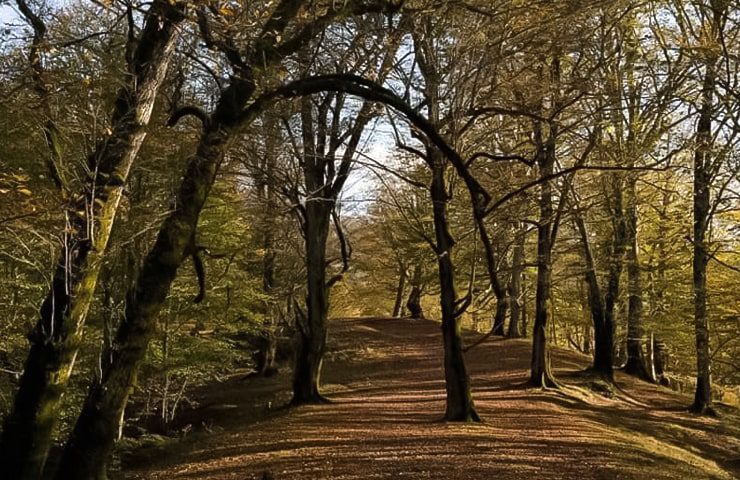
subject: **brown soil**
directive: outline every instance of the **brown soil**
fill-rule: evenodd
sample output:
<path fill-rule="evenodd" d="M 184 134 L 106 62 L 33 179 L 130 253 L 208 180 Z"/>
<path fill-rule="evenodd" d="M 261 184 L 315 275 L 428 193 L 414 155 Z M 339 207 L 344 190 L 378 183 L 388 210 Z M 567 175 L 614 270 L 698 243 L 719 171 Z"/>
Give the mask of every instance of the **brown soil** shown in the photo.
<path fill-rule="evenodd" d="M 243 380 L 243 374 L 212 385 L 198 393 L 202 407 L 184 414 L 180 422 L 192 424 L 195 433 L 157 447 L 142 448 L 130 455 L 119 478 L 132 479 L 373 479 L 572 479 L 740 479 L 740 419 L 736 410 L 724 408 L 720 419 L 696 417 L 684 411 L 691 398 L 617 374 L 618 389 L 612 399 L 606 397 L 592 380 L 578 373 L 588 364 L 588 358 L 563 349 L 554 352 L 555 373 L 565 386 L 560 392 L 523 388 L 527 376 L 530 348 L 528 340 L 490 339 L 467 354 L 477 408 L 484 424 L 443 423 L 444 392 L 439 325 L 433 322 L 391 319 L 350 319 L 332 321 L 331 349 L 323 370 L 323 391 L 334 403 L 290 409 L 279 407 L 289 400 L 290 373 L 285 372 L 271 378 Z"/>

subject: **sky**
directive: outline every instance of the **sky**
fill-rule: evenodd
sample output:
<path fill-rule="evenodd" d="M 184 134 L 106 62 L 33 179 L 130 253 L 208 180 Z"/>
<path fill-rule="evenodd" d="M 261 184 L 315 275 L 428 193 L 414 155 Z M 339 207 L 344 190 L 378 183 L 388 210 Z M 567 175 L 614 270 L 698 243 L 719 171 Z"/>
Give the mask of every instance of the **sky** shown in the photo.
<path fill-rule="evenodd" d="M 0 3 L 0 24 L 4 25 L 5 24 L 12 19 L 16 17 L 15 11 L 12 7 L 4 3 Z"/>

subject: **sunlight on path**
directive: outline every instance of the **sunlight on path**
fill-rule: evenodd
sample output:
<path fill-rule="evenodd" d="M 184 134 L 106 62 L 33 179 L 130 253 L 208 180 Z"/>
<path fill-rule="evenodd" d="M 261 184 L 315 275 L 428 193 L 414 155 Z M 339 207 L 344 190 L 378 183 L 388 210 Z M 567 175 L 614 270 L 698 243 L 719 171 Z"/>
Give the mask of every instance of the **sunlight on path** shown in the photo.
<path fill-rule="evenodd" d="M 737 416 L 719 421 L 698 419 L 680 411 L 668 411 L 687 402 L 685 397 L 649 385 L 656 395 L 631 401 L 601 398 L 580 385 L 555 393 L 524 389 L 519 386 L 526 378 L 529 346 L 526 340 L 493 340 L 468 353 L 477 407 L 485 422 L 479 425 L 449 424 L 439 421 L 444 408 L 444 389 L 437 324 L 387 319 L 337 320 L 333 323 L 332 350 L 324 370 L 324 391 L 336 403 L 281 411 L 261 420 L 240 422 L 238 416 L 223 422 L 221 432 L 198 436 L 167 448 L 147 465 L 139 465 L 124 478 L 139 479 L 260 479 L 265 471 L 277 479 L 373 479 L 377 478 L 460 479 L 564 479 L 733 479 L 739 473 L 722 467 L 718 462 L 740 456 Z M 557 363 L 585 365 L 583 357 L 567 352 L 556 352 Z M 243 382 L 234 386 L 233 396 L 248 397 L 254 385 Z M 289 388 L 289 374 L 282 374 L 271 392 Z M 631 379 L 619 377 L 620 386 L 629 391 Z"/>

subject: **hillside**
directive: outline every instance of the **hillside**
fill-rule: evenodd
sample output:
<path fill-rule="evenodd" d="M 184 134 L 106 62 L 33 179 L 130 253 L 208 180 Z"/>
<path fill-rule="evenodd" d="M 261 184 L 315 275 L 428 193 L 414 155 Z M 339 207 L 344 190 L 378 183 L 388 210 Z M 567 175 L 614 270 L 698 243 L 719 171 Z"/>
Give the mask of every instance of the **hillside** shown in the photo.
<path fill-rule="evenodd" d="M 330 350 L 323 372 L 324 392 L 333 400 L 333 404 L 292 409 L 281 408 L 289 398 L 290 375 L 287 370 L 272 378 L 244 380 L 243 374 L 209 386 L 196 394 L 200 407 L 184 413 L 179 422 L 189 433 L 179 440 L 140 448 L 124 456 L 124 468 L 118 479 L 238 479 L 265 478 L 284 479 L 372 479 L 376 478 L 495 479 L 537 478 L 542 479 L 730 479 L 740 477 L 740 423 L 737 411 L 724 408 L 719 419 L 698 418 L 683 411 L 689 398 L 663 388 L 645 384 L 618 373 L 618 392 L 612 399 L 594 392 L 591 381 L 579 374 L 589 359 L 564 349 L 553 352 L 556 373 L 565 386 L 561 391 L 531 390 L 522 386 L 528 372 L 529 340 L 489 340 L 467 354 L 477 407 L 485 423 L 474 425 L 447 424 L 440 420 L 445 405 L 439 326 L 433 322 L 390 319 L 351 319 L 331 321 Z"/>

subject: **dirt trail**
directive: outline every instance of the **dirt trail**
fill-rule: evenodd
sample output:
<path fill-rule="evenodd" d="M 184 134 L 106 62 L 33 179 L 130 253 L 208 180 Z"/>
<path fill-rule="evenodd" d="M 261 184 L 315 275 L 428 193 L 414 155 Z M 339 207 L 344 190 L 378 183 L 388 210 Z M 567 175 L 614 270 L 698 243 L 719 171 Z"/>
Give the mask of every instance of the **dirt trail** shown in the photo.
<path fill-rule="evenodd" d="M 477 409 L 485 423 L 474 425 L 449 424 L 439 421 L 444 410 L 444 392 L 439 325 L 432 322 L 390 319 L 352 319 L 331 321 L 330 353 L 324 367 L 324 391 L 334 404 L 286 409 L 276 408 L 288 401 L 289 372 L 272 378 L 244 381 L 237 376 L 202 391 L 201 407 L 181 420 L 208 428 L 164 447 L 146 449 L 128 461 L 119 479 L 260 479 L 266 471 L 275 479 L 571 479 L 740 479 L 740 421 L 736 411 L 728 411 L 719 420 L 698 418 L 683 411 L 689 398 L 618 374 L 621 393 L 611 400 L 584 388 L 589 381 L 575 374 L 588 363 L 588 358 L 566 351 L 554 351 L 556 374 L 568 386 L 560 393 L 522 388 L 527 376 L 530 343 L 526 340 L 490 340 L 467 354 Z"/>

